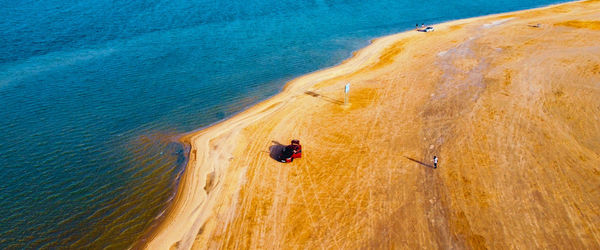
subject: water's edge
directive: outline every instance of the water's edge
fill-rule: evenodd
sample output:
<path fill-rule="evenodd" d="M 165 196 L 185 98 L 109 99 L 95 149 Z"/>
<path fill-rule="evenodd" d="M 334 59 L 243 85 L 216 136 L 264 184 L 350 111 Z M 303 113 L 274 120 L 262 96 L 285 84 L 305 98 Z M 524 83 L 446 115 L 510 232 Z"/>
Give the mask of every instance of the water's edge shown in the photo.
<path fill-rule="evenodd" d="M 182 171 L 178 174 L 175 186 L 175 193 L 179 192 L 180 186 L 180 179 L 188 168 L 190 153 L 193 147 L 191 141 L 192 137 L 203 132 L 209 128 L 217 126 L 230 120 L 253 108 L 269 101 L 285 92 L 285 90 L 292 86 L 296 79 L 315 74 L 319 72 L 338 67 L 355 58 L 360 51 L 366 50 L 376 41 L 387 37 L 409 33 L 414 31 L 412 28 L 396 33 L 369 39 L 368 45 L 359 49 L 352 51 L 350 57 L 346 58 L 334 65 L 298 76 L 287 82 L 281 87 L 279 92 L 255 104 L 246 107 L 220 120 L 210 124 L 180 135 L 178 140 L 185 148 L 185 166 Z M 459 19 L 454 19 L 430 25 L 434 26 L 445 25 L 457 22 L 467 22 L 471 20 L 476 20 L 494 17 L 504 15 L 544 9 L 566 4 L 588 1 L 586 0 L 577 0 L 552 4 L 527 9 L 497 13 L 479 16 Z M 140 249 L 144 247 L 148 240 L 152 238 L 160 227 L 160 225 L 171 211 L 176 200 L 170 198 L 167 207 L 159 217 L 145 233 L 143 238 L 131 246 L 135 249 Z"/>

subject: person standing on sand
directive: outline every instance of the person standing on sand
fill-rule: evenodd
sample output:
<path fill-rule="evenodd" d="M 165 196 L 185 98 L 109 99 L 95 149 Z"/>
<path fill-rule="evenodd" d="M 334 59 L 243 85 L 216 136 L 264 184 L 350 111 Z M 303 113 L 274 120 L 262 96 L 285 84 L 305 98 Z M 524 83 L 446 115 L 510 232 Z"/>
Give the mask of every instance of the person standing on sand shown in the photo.
<path fill-rule="evenodd" d="M 438 160 L 437 156 L 433 156 L 434 168 L 435 170 L 437 168 Z"/>

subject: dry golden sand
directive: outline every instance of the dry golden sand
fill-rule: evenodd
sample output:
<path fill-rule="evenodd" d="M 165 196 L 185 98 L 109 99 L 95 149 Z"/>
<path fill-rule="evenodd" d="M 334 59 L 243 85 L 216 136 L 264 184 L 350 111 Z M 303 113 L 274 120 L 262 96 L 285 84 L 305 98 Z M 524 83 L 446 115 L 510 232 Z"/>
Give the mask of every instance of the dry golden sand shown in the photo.
<path fill-rule="evenodd" d="M 600 248 L 600 30 L 600 0 L 558 5 L 540 9 L 455 21 L 439 25 L 433 33 L 407 32 L 378 39 L 341 65 L 301 77 L 289 83 L 282 93 L 226 121 L 188 136 L 192 149 L 189 162 L 172 209 L 146 247 L 154 249 L 183 248 L 282 248 L 286 249 L 395 248 L 566 248 L 581 249 Z M 303 158 L 288 164 L 278 163 L 269 156 L 276 142 L 287 144 L 293 138 L 301 139 L 304 151 Z M 343 106 L 343 85 L 351 81 L 350 106 Z M 433 154 L 440 158 L 439 169 L 431 169 Z"/>

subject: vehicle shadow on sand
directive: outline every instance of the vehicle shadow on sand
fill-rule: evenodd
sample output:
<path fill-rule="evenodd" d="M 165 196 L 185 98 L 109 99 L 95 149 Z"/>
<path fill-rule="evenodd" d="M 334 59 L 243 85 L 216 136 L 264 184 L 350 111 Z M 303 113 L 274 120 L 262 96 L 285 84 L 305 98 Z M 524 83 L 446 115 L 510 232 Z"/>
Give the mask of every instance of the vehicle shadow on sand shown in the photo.
<path fill-rule="evenodd" d="M 283 145 L 277 141 L 272 141 L 273 145 L 269 147 L 270 155 L 271 158 L 279 162 L 281 158 L 283 153 L 283 149 L 285 148 L 285 145 Z"/>
<path fill-rule="evenodd" d="M 433 169 L 435 167 L 432 165 L 430 165 L 421 161 L 415 159 L 410 157 L 404 156 L 406 158 L 423 166 L 428 167 Z"/>

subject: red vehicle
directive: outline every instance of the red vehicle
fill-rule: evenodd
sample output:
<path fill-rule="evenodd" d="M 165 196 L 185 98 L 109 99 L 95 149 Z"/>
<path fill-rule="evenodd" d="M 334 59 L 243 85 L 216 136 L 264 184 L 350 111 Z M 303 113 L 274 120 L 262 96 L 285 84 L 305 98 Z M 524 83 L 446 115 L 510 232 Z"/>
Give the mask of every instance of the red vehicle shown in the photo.
<path fill-rule="evenodd" d="M 299 140 L 295 139 L 291 141 L 291 144 L 283 148 L 281 156 L 279 160 L 282 162 L 286 163 L 291 162 L 296 158 L 301 158 L 302 152 L 302 147 L 300 144 Z"/>

